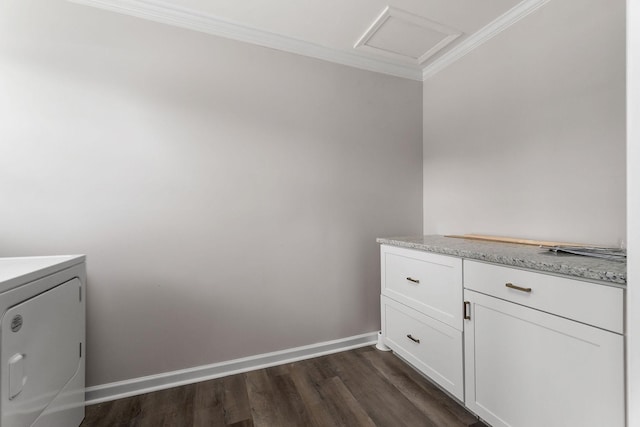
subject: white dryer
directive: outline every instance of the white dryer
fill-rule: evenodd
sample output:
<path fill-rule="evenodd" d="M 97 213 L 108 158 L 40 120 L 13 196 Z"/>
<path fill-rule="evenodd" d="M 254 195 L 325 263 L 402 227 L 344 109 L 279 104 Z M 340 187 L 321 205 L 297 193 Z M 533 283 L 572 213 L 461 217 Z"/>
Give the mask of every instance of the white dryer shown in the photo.
<path fill-rule="evenodd" d="M 0 258 L 0 359 L 0 427 L 72 427 L 80 425 L 84 417 L 85 358 L 85 297 L 86 269 L 84 256 Z"/>

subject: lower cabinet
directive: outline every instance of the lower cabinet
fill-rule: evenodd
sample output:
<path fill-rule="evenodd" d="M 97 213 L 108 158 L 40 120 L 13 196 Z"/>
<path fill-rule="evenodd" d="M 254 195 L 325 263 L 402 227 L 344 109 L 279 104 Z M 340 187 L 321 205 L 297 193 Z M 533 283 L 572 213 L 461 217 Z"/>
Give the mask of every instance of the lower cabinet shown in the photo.
<path fill-rule="evenodd" d="M 493 426 L 535 427 L 606 426 L 610 427 L 625 426 L 624 403 L 623 336 L 617 334 L 466 289 L 463 296 L 468 303 L 467 313 L 471 319 L 465 321 L 465 405 Z"/>
<path fill-rule="evenodd" d="M 381 317 L 383 341 L 386 345 L 437 384 L 461 401 L 464 400 L 462 292 L 462 259 L 454 257 L 403 248 L 381 245 Z"/>
<path fill-rule="evenodd" d="M 381 313 L 383 342 L 396 353 L 456 398 L 492 427 L 625 427 L 624 326 L 624 288 L 477 261 L 382 245 L 381 250 Z"/>
<path fill-rule="evenodd" d="M 463 343 L 462 332 L 454 328 L 382 295 L 381 299 L 382 311 L 382 326 L 386 344 L 390 347 L 399 355 L 461 401 L 464 399 L 463 375 Z"/>

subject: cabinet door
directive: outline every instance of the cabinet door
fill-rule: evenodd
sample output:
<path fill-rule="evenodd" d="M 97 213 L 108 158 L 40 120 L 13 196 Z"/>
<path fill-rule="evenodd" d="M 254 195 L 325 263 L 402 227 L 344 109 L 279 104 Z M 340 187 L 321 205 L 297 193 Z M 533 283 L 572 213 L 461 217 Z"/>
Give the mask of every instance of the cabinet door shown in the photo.
<path fill-rule="evenodd" d="M 470 301 L 470 320 L 465 320 L 465 404 L 493 426 L 534 427 L 544 426 L 549 427 L 624 426 L 623 336 L 471 291 L 464 290 L 465 301 Z"/>

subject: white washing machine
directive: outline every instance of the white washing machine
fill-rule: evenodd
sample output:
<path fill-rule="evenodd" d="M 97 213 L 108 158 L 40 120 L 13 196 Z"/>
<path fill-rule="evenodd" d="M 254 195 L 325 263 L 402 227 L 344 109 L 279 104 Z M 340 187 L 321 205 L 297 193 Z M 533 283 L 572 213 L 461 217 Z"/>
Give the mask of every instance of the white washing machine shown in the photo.
<path fill-rule="evenodd" d="M 86 269 L 84 256 L 0 258 L 0 325 L 1 329 L 0 350 L 1 361 L 0 376 L 0 427 L 77 427 L 84 417 L 85 359 L 85 297 Z"/>

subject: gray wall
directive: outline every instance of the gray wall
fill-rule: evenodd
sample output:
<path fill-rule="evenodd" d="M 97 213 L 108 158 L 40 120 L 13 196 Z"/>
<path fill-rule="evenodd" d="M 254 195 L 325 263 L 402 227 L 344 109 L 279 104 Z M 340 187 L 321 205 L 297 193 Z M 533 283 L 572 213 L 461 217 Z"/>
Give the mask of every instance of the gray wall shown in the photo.
<path fill-rule="evenodd" d="M 216 362 L 379 330 L 379 257 L 375 236 L 422 233 L 422 101 L 421 84 L 152 23 L 56 0 L 11 0 L 0 4 L 0 256 L 76 253 L 88 254 L 88 384 L 93 385 Z"/>
<path fill-rule="evenodd" d="M 625 235 L 625 0 L 553 0 L 424 83 L 424 233 L 476 233 L 618 245 Z"/>

